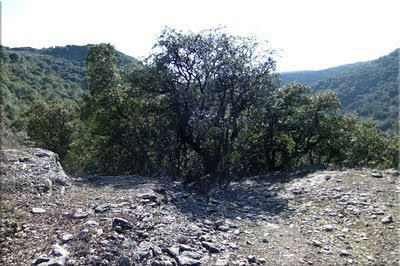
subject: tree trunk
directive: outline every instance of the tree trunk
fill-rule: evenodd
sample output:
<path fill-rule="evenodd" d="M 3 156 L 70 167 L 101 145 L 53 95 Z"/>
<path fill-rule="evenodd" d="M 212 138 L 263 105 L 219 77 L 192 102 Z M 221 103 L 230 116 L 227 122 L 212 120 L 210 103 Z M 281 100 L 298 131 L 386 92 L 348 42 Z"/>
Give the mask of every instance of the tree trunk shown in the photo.
<path fill-rule="evenodd" d="M 209 174 L 213 174 L 217 172 L 218 166 L 221 160 L 220 156 L 214 156 L 206 155 L 202 157 L 204 158 L 203 159 L 205 175 Z"/>

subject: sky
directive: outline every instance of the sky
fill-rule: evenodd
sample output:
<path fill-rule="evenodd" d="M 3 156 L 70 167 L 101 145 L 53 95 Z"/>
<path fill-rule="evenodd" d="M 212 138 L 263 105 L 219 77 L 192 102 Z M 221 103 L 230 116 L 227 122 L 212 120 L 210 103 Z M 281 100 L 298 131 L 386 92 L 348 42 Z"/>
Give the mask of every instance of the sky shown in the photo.
<path fill-rule="evenodd" d="M 225 26 L 229 33 L 237 35 L 252 35 L 263 41 L 267 40 L 271 48 L 276 50 L 277 71 L 316 70 L 348 63 L 371 60 L 389 53 L 400 46 L 400 36 L 399 32 L 400 18 L 400 0 L 263 0 L 248 0 L 244 1 L 226 0 L 106 0 L 2 0 L 1 32 L 1 44 L 11 47 L 28 46 L 38 48 L 71 44 L 79 45 L 104 42 L 113 44 L 117 50 L 140 59 L 148 56 L 154 43 L 165 26 L 179 30 L 196 32 L 204 29 Z"/>

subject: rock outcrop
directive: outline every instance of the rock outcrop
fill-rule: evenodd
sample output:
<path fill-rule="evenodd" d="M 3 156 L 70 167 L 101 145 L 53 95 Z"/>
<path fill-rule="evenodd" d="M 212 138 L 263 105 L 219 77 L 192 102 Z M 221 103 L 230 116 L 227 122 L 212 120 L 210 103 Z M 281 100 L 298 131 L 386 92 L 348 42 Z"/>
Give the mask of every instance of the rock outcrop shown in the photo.
<path fill-rule="evenodd" d="M 0 185 L 3 191 L 20 192 L 29 193 L 37 193 L 50 192 L 55 189 L 60 189 L 71 184 L 71 179 L 65 174 L 61 165 L 57 154 L 47 150 L 36 148 L 26 148 L 22 149 L 0 149 L 1 159 Z"/>

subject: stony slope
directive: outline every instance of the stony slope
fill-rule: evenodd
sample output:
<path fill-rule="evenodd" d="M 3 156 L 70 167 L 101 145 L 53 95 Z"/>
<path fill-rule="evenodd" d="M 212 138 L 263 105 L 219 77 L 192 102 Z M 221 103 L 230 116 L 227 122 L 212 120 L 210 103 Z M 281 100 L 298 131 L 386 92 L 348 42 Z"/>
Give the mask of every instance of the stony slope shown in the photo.
<path fill-rule="evenodd" d="M 207 193 L 199 193 L 195 187 L 172 181 L 162 174 L 147 178 L 138 176 L 92 177 L 75 180 L 70 187 L 59 184 L 51 191 L 39 191 L 35 193 L 18 191 L 2 193 L 2 217 L 1 265 L 110 265 L 347 265 L 396 265 L 400 264 L 399 251 L 399 196 L 400 190 L 398 172 L 393 170 L 378 172 L 367 169 L 351 170 L 308 170 L 293 172 L 277 172 L 264 176 L 232 180 L 229 184 L 213 186 Z M 26 162 L 19 160 L 5 160 L 5 167 L 19 171 Z M 3 175 L 6 181 L 10 176 Z"/>

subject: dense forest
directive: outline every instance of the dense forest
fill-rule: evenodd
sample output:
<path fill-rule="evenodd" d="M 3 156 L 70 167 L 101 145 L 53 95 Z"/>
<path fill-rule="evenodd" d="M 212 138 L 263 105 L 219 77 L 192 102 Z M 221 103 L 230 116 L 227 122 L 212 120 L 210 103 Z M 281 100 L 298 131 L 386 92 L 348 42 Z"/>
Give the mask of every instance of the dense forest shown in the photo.
<path fill-rule="evenodd" d="M 365 118 L 372 118 L 379 122 L 379 126 L 384 130 L 392 128 L 398 118 L 399 106 L 399 53 L 400 49 L 397 49 L 390 54 L 375 60 L 340 66 L 318 71 L 309 71 L 289 72 L 281 74 L 281 84 L 284 85 L 290 82 L 297 81 L 310 85 L 312 90 L 316 92 L 326 90 L 331 90 L 335 92 L 339 98 L 343 107 L 342 111 L 348 113 L 353 113 Z"/>
<path fill-rule="evenodd" d="M 184 34 L 171 29 L 165 29 L 158 39 L 150 56 L 141 63 L 118 52 L 109 43 L 81 47 L 71 46 L 37 50 L 30 48 L 5 49 L 1 50 L 2 108 L 2 119 L 7 131 L 17 136 L 24 135 L 26 140 L 58 153 L 67 170 L 74 174 L 123 174 L 134 173 L 147 174 L 163 171 L 177 178 L 193 180 L 205 175 L 254 174 L 315 164 L 333 164 L 353 166 L 398 167 L 398 129 L 383 132 L 373 120 L 360 121 L 358 117 L 341 113 L 341 104 L 332 87 L 344 89 L 347 83 L 335 85 L 334 81 L 326 84 L 327 90 L 312 88 L 300 83 L 290 83 L 280 87 L 273 52 L 252 38 L 230 35 L 220 30 L 206 30 L 199 33 Z M 376 75 L 386 74 L 387 82 L 393 82 L 391 61 L 380 60 L 389 67 Z M 353 74 L 361 80 L 375 65 L 363 68 L 363 74 Z M 369 87 L 376 82 L 374 76 L 367 76 L 372 80 L 364 80 Z M 386 92 L 385 86 L 375 88 Z M 349 92 L 355 89 L 348 83 Z M 356 101 L 344 102 L 346 106 Z"/>
<path fill-rule="evenodd" d="M 1 47 L 0 51 L 1 63 L 1 79 L 2 93 L 5 115 L 5 122 L 8 126 L 20 128 L 22 116 L 31 106 L 35 102 L 42 101 L 49 102 L 57 100 L 70 100 L 74 102 L 79 101 L 87 90 L 87 86 L 85 81 L 86 71 L 84 62 L 90 48 L 90 45 L 83 46 L 70 45 L 63 47 L 56 47 L 40 49 L 36 49 L 28 47 L 16 48 Z M 136 66 L 139 62 L 133 58 L 116 51 L 117 62 L 120 67 Z"/>

